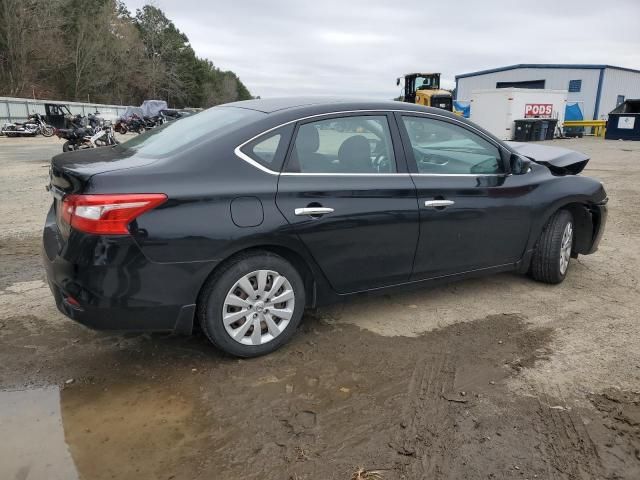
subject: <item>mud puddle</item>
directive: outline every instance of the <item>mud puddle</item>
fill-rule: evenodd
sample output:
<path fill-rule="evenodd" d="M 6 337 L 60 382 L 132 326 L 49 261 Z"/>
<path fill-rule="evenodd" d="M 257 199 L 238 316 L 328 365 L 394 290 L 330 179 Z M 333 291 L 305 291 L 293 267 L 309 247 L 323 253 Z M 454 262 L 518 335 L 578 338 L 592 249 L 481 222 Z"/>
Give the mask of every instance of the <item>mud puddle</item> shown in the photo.
<path fill-rule="evenodd" d="M 0 391 L 0 430 L 2 437 L 0 444 L 0 478 L 10 480 L 44 479 L 53 480 L 73 480 L 78 478 L 73 460 L 65 442 L 65 437 L 60 406 L 60 396 L 58 387 L 51 387 L 22 391 Z"/>
<path fill-rule="evenodd" d="M 24 438 L 38 438 L 32 446 L 16 442 L 13 448 L 35 453 L 39 442 L 47 442 L 49 473 L 66 472 L 65 478 L 98 479 L 109 478 L 130 479 L 153 478 L 176 479 L 350 479 L 356 470 L 375 471 L 384 479 L 517 478 L 585 479 L 590 478 L 637 478 L 627 457 L 638 438 L 635 410 L 624 410 L 628 432 L 606 447 L 607 418 L 616 425 L 616 409 L 603 400 L 596 410 L 574 410 L 550 396 L 516 396 L 507 389 L 508 380 L 521 370 L 545 358 L 552 331 L 528 328 L 518 316 L 501 315 L 449 327 L 414 338 L 379 336 L 349 325 L 326 324 L 310 317 L 290 345 L 272 355 L 254 360 L 238 360 L 218 355 L 199 337 L 184 339 L 152 336 L 97 336 L 95 348 L 66 352 L 75 359 L 72 372 L 62 364 L 40 365 L 37 377 L 50 382 L 55 378 L 52 373 L 67 370 L 74 380 L 58 377 L 59 391 L 31 402 L 58 419 L 57 427 L 42 431 L 42 418 L 23 402 L 14 401 L 13 411 L 1 402 L 4 418 L 20 418 L 25 429 Z M 53 476 L 0 475 L 1 478 L 57 478 Z M 15 474 L 27 461 L 10 464 Z M 19 423 L 13 422 L 9 432 L 20 430 Z M 6 445 L 0 448 L 1 457 L 9 455 Z M 26 391 L 51 392 L 51 388 Z"/>

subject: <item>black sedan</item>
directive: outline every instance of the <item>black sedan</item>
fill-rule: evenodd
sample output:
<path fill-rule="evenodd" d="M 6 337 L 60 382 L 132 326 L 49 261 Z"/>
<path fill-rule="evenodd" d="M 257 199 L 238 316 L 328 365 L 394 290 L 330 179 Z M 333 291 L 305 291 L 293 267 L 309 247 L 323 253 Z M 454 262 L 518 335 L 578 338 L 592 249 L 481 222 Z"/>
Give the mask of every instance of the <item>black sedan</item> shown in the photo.
<path fill-rule="evenodd" d="M 356 294 L 412 284 L 430 284 L 505 271 L 527 272 L 538 281 L 557 284 L 565 278 L 572 257 L 595 252 L 605 226 L 607 196 L 599 181 L 578 175 L 589 160 L 584 154 L 564 149 L 530 144 L 504 143 L 472 123 L 447 112 L 403 103 L 305 99 L 276 99 L 239 102 L 213 108 L 146 133 L 118 146 L 57 155 L 51 163 L 50 186 L 54 199 L 44 227 L 43 250 L 48 279 L 59 309 L 70 318 L 96 329 L 190 332 L 198 324 L 214 345 L 231 354 L 246 357 L 268 353 L 285 344 L 301 321 L 304 309 Z"/>

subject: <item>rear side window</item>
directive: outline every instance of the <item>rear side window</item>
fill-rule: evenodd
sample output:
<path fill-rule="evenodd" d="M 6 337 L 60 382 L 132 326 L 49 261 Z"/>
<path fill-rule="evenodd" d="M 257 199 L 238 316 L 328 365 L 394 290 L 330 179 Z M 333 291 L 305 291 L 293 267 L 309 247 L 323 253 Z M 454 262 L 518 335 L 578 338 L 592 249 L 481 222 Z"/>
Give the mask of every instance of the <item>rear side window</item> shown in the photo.
<path fill-rule="evenodd" d="M 171 154 L 205 141 L 217 138 L 266 115 L 264 113 L 252 110 L 229 107 L 214 107 L 197 114 L 177 120 L 169 122 L 162 126 L 135 137 L 121 144 L 120 147 L 129 150 L 134 150 L 144 156 L 163 156 Z"/>
<path fill-rule="evenodd" d="M 267 133 L 250 142 L 241 148 L 242 152 L 258 163 L 271 170 L 279 172 L 282 166 L 291 134 L 294 127 L 292 123 Z"/>
<path fill-rule="evenodd" d="M 396 172 L 396 166 L 387 116 L 367 116 L 363 115 L 329 119 L 302 124 L 298 129 L 286 170 L 295 173 L 353 174 L 364 173 L 371 174 Z"/>
<path fill-rule="evenodd" d="M 256 144 L 251 150 L 252 154 L 261 161 L 266 164 L 272 164 L 282 137 L 280 133 L 273 135 L 262 141 Z"/>

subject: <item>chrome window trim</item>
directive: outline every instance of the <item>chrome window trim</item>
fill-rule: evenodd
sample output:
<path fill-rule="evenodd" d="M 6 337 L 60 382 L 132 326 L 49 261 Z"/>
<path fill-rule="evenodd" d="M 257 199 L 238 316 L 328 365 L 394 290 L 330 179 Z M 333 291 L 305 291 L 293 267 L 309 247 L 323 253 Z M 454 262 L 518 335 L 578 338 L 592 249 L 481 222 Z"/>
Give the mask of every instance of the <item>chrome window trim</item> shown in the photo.
<path fill-rule="evenodd" d="M 407 110 L 393 109 L 388 110 L 382 109 L 373 109 L 371 110 L 352 110 L 336 111 L 311 115 L 288 121 L 266 130 L 254 136 L 237 146 L 234 150 L 235 155 L 252 166 L 262 171 L 271 175 L 296 176 L 378 176 L 404 176 L 455 177 L 481 177 L 510 176 L 506 173 L 488 174 L 438 174 L 416 173 L 313 173 L 291 172 L 277 172 L 266 167 L 245 154 L 241 149 L 258 138 L 280 128 L 290 124 L 315 118 L 341 114 L 364 113 L 404 113 L 414 115 L 423 115 L 429 117 L 436 117 L 446 119 L 475 131 L 482 138 L 494 145 L 500 149 L 501 145 L 485 135 L 482 131 L 457 119 L 431 112 L 423 112 Z"/>
<path fill-rule="evenodd" d="M 492 174 L 457 174 L 415 173 L 311 173 L 289 172 L 282 172 L 280 176 L 327 176 L 331 177 L 354 176 L 366 176 L 377 177 L 394 176 L 407 177 L 411 176 L 430 177 L 475 177 L 473 178 L 482 177 L 505 177 L 511 175 L 506 173 Z"/>

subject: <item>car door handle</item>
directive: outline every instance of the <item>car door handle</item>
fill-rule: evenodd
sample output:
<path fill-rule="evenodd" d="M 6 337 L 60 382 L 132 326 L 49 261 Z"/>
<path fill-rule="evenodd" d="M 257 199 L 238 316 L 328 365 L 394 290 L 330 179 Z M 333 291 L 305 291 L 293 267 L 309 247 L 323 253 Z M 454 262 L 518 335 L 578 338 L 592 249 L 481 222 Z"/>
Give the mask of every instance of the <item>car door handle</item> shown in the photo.
<path fill-rule="evenodd" d="M 454 204 L 456 202 L 449 200 L 428 200 L 424 202 L 425 207 L 431 208 L 446 207 Z"/>
<path fill-rule="evenodd" d="M 334 212 L 334 208 L 324 207 L 306 207 L 302 208 L 296 208 L 294 211 L 295 215 L 300 216 L 308 215 L 315 216 L 319 216 L 330 213 Z"/>

